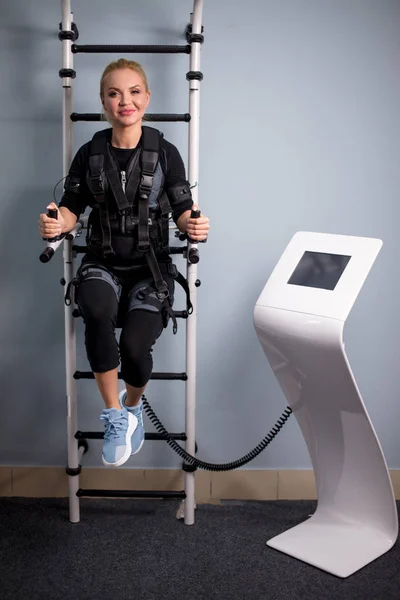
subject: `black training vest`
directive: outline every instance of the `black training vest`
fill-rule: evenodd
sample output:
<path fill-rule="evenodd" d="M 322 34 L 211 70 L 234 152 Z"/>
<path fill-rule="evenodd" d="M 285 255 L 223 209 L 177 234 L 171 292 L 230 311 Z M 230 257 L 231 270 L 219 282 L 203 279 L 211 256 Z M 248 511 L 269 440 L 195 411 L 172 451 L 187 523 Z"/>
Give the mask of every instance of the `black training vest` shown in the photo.
<path fill-rule="evenodd" d="M 147 263 L 145 255 L 151 248 L 161 261 L 168 260 L 169 248 L 169 219 L 171 215 L 171 208 L 164 187 L 165 178 L 159 161 L 161 133 L 156 129 L 143 126 L 141 139 L 137 148 L 129 160 L 125 171 L 121 172 L 111 149 L 111 128 L 97 132 L 91 141 L 89 155 L 89 167 L 86 180 L 93 197 L 91 204 L 92 209 L 88 225 L 87 244 L 88 250 L 109 264 L 134 266 Z"/>

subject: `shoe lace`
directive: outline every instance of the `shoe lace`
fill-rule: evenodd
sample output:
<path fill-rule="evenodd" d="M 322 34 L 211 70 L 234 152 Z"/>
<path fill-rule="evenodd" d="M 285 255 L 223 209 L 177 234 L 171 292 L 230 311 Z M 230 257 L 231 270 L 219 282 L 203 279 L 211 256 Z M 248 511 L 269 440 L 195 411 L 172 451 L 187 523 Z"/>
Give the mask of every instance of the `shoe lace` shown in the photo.
<path fill-rule="evenodd" d="M 100 416 L 100 420 L 105 421 L 105 427 L 104 438 L 113 439 L 119 438 L 124 428 L 125 423 L 123 417 L 113 418 L 106 414 Z"/>

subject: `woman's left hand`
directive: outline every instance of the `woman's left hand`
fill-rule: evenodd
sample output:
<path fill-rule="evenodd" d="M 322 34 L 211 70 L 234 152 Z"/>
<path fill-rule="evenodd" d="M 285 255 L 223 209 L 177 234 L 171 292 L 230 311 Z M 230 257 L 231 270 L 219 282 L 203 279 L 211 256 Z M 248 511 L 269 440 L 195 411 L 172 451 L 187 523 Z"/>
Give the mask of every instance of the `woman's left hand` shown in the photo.
<path fill-rule="evenodd" d="M 208 238 L 208 232 L 210 228 L 209 222 L 209 218 L 203 215 L 197 218 L 191 218 L 190 214 L 186 224 L 186 232 L 189 238 L 194 241 L 200 242 Z M 197 205 L 193 204 L 192 210 L 199 210 Z"/>

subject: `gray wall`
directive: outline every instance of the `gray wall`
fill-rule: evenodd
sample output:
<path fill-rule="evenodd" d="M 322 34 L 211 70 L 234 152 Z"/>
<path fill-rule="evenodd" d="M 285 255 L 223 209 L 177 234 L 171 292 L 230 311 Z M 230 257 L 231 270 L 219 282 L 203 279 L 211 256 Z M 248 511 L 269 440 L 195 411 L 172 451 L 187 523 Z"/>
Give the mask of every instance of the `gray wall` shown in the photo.
<path fill-rule="evenodd" d="M 398 255 L 400 122 L 399 107 L 400 3 L 396 0 L 249 0 L 245 3 L 205 0 L 205 43 L 202 49 L 200 197 L 201 209 L 211 218 L 212 232 L 202 251 L 199 294 L 197 438 L 201 459 L 216 462 L 232 461 L 248 452 L 263 438 L 286 405 L 258 342 L 252 322 L 255 301 L 292 235 L 299 229 L 382 238 L 384 246 L 346 325 L 346 348 L 355 376 L 391 468 L 400 468 L 398 366 L 399 298 Z M 1 281 L 0 368 L 2 409 L 0 423 L 0 465 L 66 465 L 66 427 L 63 302 L 61 251 L 49 265 L 39 263 L 38 256 L 43 245 L 37 231 L 37 218 L 51 198 L 54 185 L 62 176 L 61 133 L 61 44 L 57 38 L 60 2 L 12 0 L 3 9 L 0 41 L 2 153 L 0 187 L 0 243 Z M 192 6 L 189 0 L 139 2 L 96 0 L 72 3 L 81 43 L 184 43 L 183 33 Z M 187 56 L 140 56 L 152 88 L 151 112 L 183 112 L 187 110 Z M 311 466 L 300 432 L 293 417 L 273 444 L 247 468 L 307 468 Z M 117 55 L 79 55 L 75 56 L 74 110 L 99 111 L 98 85 L 103 67 Z M 180 382 L 150 382 L 147 395 L 168 429 L 178 431 L 184 428 L 184 388 Z M 157 343 L 154 370 L 184 370 L 184 326 L 175 338 L 170 328 Z M 79 382 L 79 424 L 82 429 L 100 429 L 101 398 L 93 381 Z M 181 462 L 165 444 L 149 442 L 128 467 L 175 467 Z M 177 145 L 187 160 L 187 125 L 160 124 L 165 136 Z M 75 150 L 97 131 L 99 124 L 75 125 Z M 101 442 L 93 442 L 84 464 L 101 466 Z M 81 321 L 78 326 L 78 368 L 87 369 Z M 178 294 L 177 307 L 183 307 L 183 296 Z"/>

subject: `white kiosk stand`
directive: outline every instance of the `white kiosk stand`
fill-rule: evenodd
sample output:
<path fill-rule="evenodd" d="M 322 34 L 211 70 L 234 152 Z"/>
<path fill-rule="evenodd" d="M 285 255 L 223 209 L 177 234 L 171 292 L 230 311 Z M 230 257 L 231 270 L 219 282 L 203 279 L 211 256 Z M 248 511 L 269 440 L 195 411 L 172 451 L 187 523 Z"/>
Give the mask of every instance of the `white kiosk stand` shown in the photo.
<path fill-rule="evenodd" d="M 254 317 L 256 332 L 275 375 L 299 424 L 309 451 L 315 474 L 318 498 L 317 510 L 308 520 L 266 542 L 269 546 L 340 577 L 347 577 L 386 552 L 394 545 L 398 534 L 397 511 L 391 482 L 383 452 L 358 389 L 346 355 L 342 338 L 344 323 L 383 243 L 376 239 L 316 233 L 298 232 L 292 239 L 281 257 L 256 303 Z"/>

